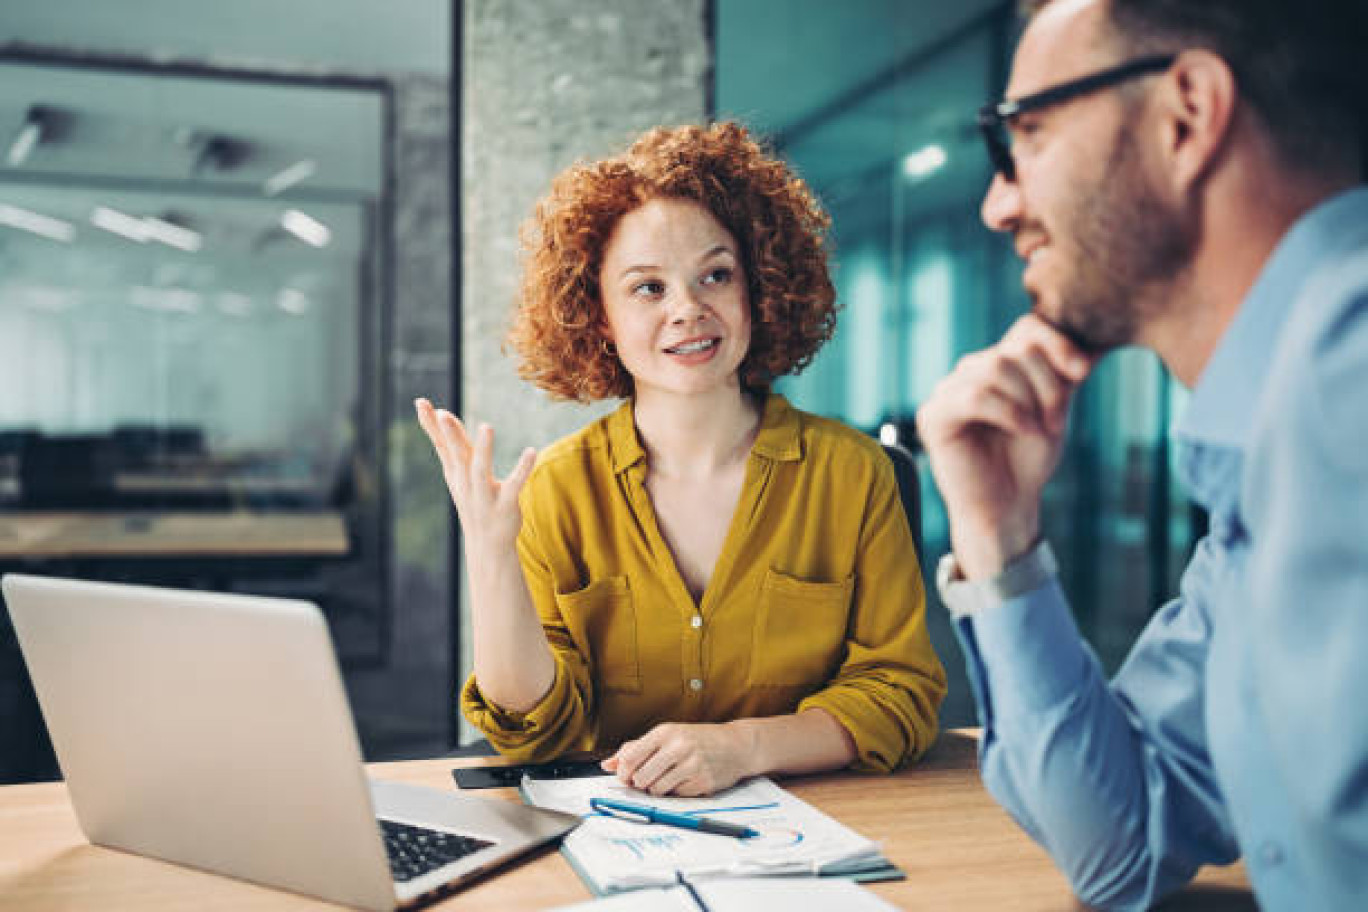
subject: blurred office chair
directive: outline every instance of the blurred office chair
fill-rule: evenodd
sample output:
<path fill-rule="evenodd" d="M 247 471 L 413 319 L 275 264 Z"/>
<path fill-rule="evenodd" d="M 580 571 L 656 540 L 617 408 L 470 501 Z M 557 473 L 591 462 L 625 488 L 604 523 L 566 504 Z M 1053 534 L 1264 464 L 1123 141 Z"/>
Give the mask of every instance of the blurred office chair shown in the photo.
<path fill-rule="evenodd" d="M 131 470 L 144 470 L 156 466 L 162 446 L 160 429 L 156 425 L 144 424 L 129 424 L 115 427 L 111 435 L 111 444 L 120 469 Z"/>
<path fill-rule="evenodd" d="M 205 435 L 202 427 L 191 425 L 170 425 L 161 429 L 162 445 L 169 455 L 182 458 L 202 458 L 206 453 Z"/>
<path fill-rule="evenodd" d="M 23 449 L 31 441 L 41 435 L 37 429 L 26 428 L 6 428 L 0 429 L 0 457 L 12 457 L 17 460 Z"/>
<path fill-rule="evenodd" d="M 915 458 L 911 451 L 900 444 L 881 444 L 892 463 L 901 500 L 911 531 L 918 559 L 924 559 L 921 511 L 920 482 Z"/>
<path fill-rule="evenodd" d="M 21 505 L 27 509 L 99 509 L 111 506 L 113 499 L 111 452 L 108 437 L 101 435 L 78 435 L 54 437 L 39 435 L 27 441 L 20 455 L 19 476 Z"/>
<path fill-rule="evenodd" d="M 20 496 L 20 469 L 24 450 L 41 434 L 36 429 L 26 428 L 0 428 L 0 505 L 17 503 Z"/>

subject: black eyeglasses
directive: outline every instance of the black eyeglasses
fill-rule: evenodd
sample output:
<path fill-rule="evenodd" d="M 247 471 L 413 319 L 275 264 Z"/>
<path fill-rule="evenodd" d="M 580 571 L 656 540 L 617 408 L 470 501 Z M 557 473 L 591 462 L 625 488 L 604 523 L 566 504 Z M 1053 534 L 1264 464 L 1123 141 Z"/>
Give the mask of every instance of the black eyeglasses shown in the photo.
<path fill-rule="evenodd" d="M 989 104 L 979 110 L 978 124 L 986 145 L 989 156 L 996 170 L 1008 181 L 1016 180 L 1016 169 L 1006 128 L 1017 116 L 1052 106 L 1142 75 L 1163 71 L 1171 66 L 1178 55 L 1146 56 L 1073 80 L 1056 85 L 1030 95 Z"/>

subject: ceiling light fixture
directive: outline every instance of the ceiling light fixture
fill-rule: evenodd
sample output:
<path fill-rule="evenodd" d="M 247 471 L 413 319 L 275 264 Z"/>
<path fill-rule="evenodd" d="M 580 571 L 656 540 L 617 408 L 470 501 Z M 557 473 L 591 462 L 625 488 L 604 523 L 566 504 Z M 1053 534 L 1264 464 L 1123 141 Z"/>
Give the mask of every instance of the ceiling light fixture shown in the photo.
<path fill-rule="evenodd" d="M 35 105 L 28 108 L 25 118 L 8 150 L 6 159 L 9 167 L 19 167 L 26 163 L 36 146 L 46 139 L 52 125 L 54 113 L 50 108 L 40 105 Z"/>
<path fill-rule="evenodd" d="M 0 203 L 0 224 L 32 233 L 53 240 L 69 243 L 74 239 L 75 229 L 70 223 L 9 204 Z"/>
<path fill-rule="evenodd" d="M 317 164 L 315 160 L 305 159 L 296 162 L 266 180 L 263 184 L 263 192 L 268 196 L 275 196 L 303 181 L 313 176 L 317 170 Z"/>
<path fill-rule="evenodd" d="M 93 210 L 89 220 L 92 224 L 105 230 L 138 243 L 145 243 L 151 239 L 152 234 L 143 219 L 134 217 L 108 207 L 100 206 Z"/>
<path fill-rule="evenodd" d="M 200 311 L 203 298 L 201 293 L 183 288 L 175 287 L 162 288 L 138 285 L 132 287 L 130 298 L 132 306 L 148 310 L 169 313 L 193 314 Z"/>
<path fill-rule="evenodd" d="M 278 307 L 285 312 L 295 316 L 301 316 L 307 313 L 310 308 L 310 298 L 302 291 L 292 288 L 284 288 L 279 293 L 277 300 Z"/>
<path fill-rule="evenodd" d="M 903 171 L 906 176 L 914 180 L 920 180 L 928 177 L 943 167 L 947 161 L 947 155 L 944 147 L 938 144 L 930 144 L 906 156 L 903 160 Z"/>
<path fill-rule="evenodd" d="M 169 215 L 163 218 L 148 216 L 141 219 L 149 238 L 187 252 L 197 252 L 203 247 L 203 239 L 201 233 L 174 222 Z"/>
<path fill-rule="evenodd" d="M 311 216 L 298 210 L 290 209 L 281 216 L 280 223 L 282 227 L 300 240 L 317 248 L 326 247 L 331 241 L 331 231 L 326 225 Z"/>

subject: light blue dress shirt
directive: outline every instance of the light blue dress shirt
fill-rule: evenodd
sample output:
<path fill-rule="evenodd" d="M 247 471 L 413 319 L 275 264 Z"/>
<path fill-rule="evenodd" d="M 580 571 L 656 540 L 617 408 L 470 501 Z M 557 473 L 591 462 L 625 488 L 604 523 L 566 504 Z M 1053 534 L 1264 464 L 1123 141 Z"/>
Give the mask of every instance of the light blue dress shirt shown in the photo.
<path fill-rule="evenodd" d="M 1144 908 L 1186 883 L 1203 864 L 1228 864 L 1243 855 L 1259 902 L 1267 910 L 1368 909 L 1368 187 L 1329 199 L 1299 220 L 1278 245 L 1205 369 L 1175 435 L 1179 475 L 1210 516 L 1210 529 L 1183 575 L 1179 596 L 1159 609 L 1110 684 L 1080 637 L 1057 581 L 955 620 L 984 730 L 980 760 L 986 787 L 1052 856 L 1083 901 L 1106 908 Z"/>

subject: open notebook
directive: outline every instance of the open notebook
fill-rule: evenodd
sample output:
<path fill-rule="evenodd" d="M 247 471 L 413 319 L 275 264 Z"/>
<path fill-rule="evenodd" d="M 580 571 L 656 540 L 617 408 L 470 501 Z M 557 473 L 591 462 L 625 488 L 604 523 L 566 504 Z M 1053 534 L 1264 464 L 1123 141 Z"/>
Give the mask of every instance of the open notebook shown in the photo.
<path fill-rule="evenodd" d="M 882 856 L 879 846 L 761 776 L 706 798 L 655 797 L 625 786 L 612 775 L 566 780 L 522 780 L 522 797 L 531 805 L 578 815 L 585 822 L 565 839 L 561 851 L 596 895 L 673 885 L 680 874 L 693 878 L 817 875 L 850 877 L 861 880 L 895 879 L 903 875 Z M 760 833 L 756 838 L 740 839 L 670 826 L 629 821 L 592 811 L 590 798 L 626 800 L 674 812 L 749 826 Z"/>

